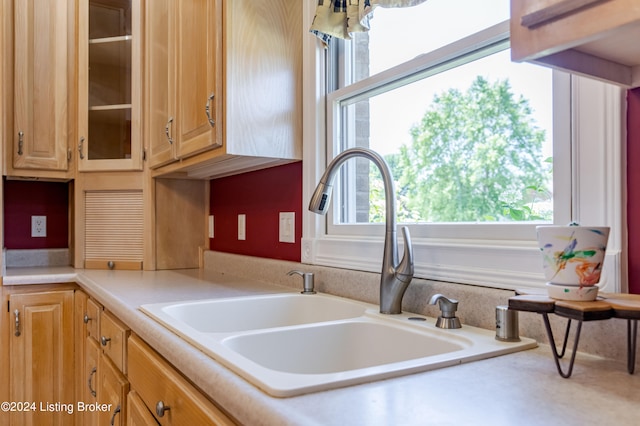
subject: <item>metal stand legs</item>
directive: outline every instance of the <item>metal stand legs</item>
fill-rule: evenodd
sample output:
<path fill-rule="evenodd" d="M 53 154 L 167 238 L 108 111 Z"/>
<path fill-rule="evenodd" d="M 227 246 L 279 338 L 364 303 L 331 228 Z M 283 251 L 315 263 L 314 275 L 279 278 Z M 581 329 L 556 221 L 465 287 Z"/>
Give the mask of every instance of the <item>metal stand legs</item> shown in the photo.
<path fill-rule="evenodd" d="M 637 333 L 638 319 L 627 319 L 627 348 L 628 362 L 627 366 L 629 374 L 634 374 L 635 369 L 635 365 L 637 344 Z"/>
<path fill-rule="evenodd" d="M 563 370 L 560 361 L 565 355 L 572 320 L 568 319 L 566 330 L 562 347 L 562 350 L 559 354 L 557 348 L 547 313 L 542 313 L 542 314 L 549 341 L 551 347 L 558 372 L 563 378 L 568 378 L 571 376 L 574 364 L 581 331 L 582 323 L 581 319 L 578 321 L 573 348 L 567 371 L 566 374 Z"/>
<path fill-rule="evenodd" d="M 559 374 L 564 378 L 569 378 L 572 373 L 580 337 L 582 325 L 582 321 L 578 320 L 572 352 L 566 373 L 559 362 L 565 355 L 569 337 L 572 319 L 568 319 L 563 342 L 561 352 L 558 351 L 547 313 L 542 313 L 547 334 L 554 358 L 555 363 Z M 637 339 L 638 319 L 627 319 L 627 369 L 629 374 L 634 374 L 636 359 Z"/>

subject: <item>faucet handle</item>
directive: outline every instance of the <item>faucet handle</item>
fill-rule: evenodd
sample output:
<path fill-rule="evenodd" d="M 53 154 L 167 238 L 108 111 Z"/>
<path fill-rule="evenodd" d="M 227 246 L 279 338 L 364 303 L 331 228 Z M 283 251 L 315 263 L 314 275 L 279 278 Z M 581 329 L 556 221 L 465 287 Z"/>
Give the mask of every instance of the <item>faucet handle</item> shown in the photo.
<path fill-rule="evenodd" d="M 459 318 L 456 317 L 456 313 L 458 305 L 458 301 L 455 299 L 450 299 L 440 294 L 436 294 L 431 297 L 429 303 L 433 305 L 438 303 L 441 310 L 441 316 L 438 317 L 436 324 L 437 327 L 450 329 L 455 328 L 461 328 L 461 324 Z"/>
<path fill-rule="evenodd" d="M 414 269 L 413 252 L 411 239 L 408 227 L 405 226 L 401 228 L 403 236 L 404 250 L 403 258 L 399 264 L 396 269 L 396 275 L 401 281 L 406 282 L 410 282 L 413 277 L 414 273 Z"/>
<path fill-rule="evenodd" d="M 316 294 L 316 291 L 314 289 L 314 274 L 310 272 L 305 272 L 298 270 L 291 270 L 286 274 L 290 276 L 296 274 L 300 275 L 303 279 L 303 290 L 300 294 Z"/>

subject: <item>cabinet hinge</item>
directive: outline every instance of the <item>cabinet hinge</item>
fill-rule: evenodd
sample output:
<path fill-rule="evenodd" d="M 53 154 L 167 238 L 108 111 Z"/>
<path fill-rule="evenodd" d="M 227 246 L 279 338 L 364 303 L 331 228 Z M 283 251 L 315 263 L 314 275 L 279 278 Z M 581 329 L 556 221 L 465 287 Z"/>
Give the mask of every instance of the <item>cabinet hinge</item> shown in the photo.
<path fill-rule="evenodd" d="M 7 312 L 10 312 L 10 302 L 8 299 L 7 304 Z"/>
<path fill-rule="evenodd" d="M 67 156 L 67 161 L 70 162 L 72 158 L 72 153 L 71 149 L 68 149 Z"/>
<path fill-rule="evenodd" d="M 143 149 L 143 161 L 146 161 L 147 159 L 147 153 L 146 149 Z"/>

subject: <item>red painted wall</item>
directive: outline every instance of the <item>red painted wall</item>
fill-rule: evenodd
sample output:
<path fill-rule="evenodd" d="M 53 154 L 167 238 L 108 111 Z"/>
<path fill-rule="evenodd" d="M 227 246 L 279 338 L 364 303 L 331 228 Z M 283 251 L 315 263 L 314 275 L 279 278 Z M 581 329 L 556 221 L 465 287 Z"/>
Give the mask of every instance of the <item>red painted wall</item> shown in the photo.
<path fill-rule="evenodd" d="M 68 201 L 68 184 L 55 182 L 37 182 L 10 180 L 4 180 L 4 244 L 7 249 L 32 249 L 55 248 L 68 248 L 69 216 Z M 31 215 L 46 216 L 47 223 L 47 237 L 31 237 Z"/>
<path fill-rule="evenodd" d="M 640 174 L 640 140 L 640 89 L 628 90 L 627 129 L 627 210 L 628 234 L 629 288 L 630 293 L 640 294 Z"/>
<path fill-rule="evenodd" d="M 209 240 L 211 249 L 224 252 L 299 262 L 301 257 L 302 211 L 302 163 L 298 162 L 285 165 L 228 177 L 211 180 L 210 212 L 214 215 L 214 238 Z M 295 212 L 295 243 L 279 243 L 279 212 Z M 238 240 L 237 227 L 238 214 L 246 214 L 246 240 L 242 241 Z"/>

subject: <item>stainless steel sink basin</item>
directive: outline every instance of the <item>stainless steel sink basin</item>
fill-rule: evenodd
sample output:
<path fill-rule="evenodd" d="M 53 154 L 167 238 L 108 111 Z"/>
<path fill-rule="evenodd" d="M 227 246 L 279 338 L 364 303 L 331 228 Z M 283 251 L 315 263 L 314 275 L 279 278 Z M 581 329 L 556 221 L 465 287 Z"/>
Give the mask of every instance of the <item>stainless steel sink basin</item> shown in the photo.
<path fill-rule="evenodd" d="M 463 325 L 462 329 L 446 330 L 435 327 L 435 319 L 406 314 L 392 315 L 381 315 L 377 306 L 321 294 L 310 295 L 286 294 L 142 305 L 140 309 L 219 362 L 273 396 L 286 397 L 434 369 L 519 351 L 537 346 L 534 340 L 523 338 L 520 342 L 508 343 L 495 340 L 495 332 Z"/>

